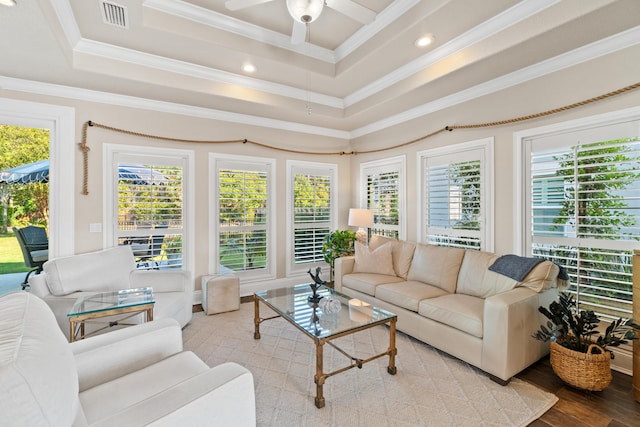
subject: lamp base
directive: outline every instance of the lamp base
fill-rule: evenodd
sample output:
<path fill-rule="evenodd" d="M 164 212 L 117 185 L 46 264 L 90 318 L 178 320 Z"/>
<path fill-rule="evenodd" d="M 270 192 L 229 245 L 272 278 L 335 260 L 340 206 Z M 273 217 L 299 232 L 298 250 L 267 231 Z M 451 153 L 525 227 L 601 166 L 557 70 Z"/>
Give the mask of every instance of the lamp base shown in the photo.
<path fill-rule="evenodd" d="M 356 233 L 356 240 L 366 246 L 368 245 L 368 237 L 367 232 L 363 229 L 365 228 L 359 228 Z"/>

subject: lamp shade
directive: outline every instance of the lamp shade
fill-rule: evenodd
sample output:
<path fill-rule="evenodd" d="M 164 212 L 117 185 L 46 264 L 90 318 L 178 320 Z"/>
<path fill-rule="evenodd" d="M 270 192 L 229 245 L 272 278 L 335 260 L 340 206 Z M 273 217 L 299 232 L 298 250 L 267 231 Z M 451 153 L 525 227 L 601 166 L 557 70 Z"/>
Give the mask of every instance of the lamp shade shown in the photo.
<path fill-rule="evenodd" d="M 306 24 L 312 22 L 320 16 L 324 5 L 324 0 L 286 0 L 287 7 L 290 14 L 295 20 Z"/>
<path fill-rule="evenodd" d="M 366 209 L 359 209 L 351 208 L 349 211 L 348 226 L 369 227 L 373 226 L 373 211 Z"/>

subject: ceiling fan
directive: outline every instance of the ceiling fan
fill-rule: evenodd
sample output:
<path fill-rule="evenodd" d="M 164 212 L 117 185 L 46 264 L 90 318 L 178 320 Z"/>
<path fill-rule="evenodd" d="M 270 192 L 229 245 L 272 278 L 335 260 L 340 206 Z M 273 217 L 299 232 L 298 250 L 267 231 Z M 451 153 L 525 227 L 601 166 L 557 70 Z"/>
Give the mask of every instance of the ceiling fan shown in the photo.
<path fill-rule="evenodd" d="M 286 0 L 287 5 L 290 15 L 294 18 L 294 22 L 292 34 L 292 43 L 297 44 L 304 42 L 306 37 L 306 26 L 317 19 L 320 15 L 325 5 L 355 20 L 364 24 L 369 24 L 377 17 L 375 12 L 351 0 Z M 229 10 L 234 11 L 269 2 L 275 0 L 226 0 L 225 5 Z"/>

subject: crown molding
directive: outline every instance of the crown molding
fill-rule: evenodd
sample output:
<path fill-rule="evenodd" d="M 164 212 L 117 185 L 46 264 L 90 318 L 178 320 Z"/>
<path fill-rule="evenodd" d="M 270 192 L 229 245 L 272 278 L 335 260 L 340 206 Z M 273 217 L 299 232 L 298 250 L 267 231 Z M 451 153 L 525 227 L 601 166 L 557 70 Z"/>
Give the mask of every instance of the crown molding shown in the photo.
<path fill-rule="evenodd" d="M 560 0 L 525 0 L 475 27 L 456 38 L 434 49 L 422 56 L 410 62 L 377 80 L 361 88 L 346 96 L 344 100 L 345 106 L 349 107 L 370 97 L 381 91 L 410 77 L 442 60 L 491 36 L 509 27 L 558 3 Z"/>
<path fill-rule="evenodd" d="M 522 83 L 610 54 L 640 44 L 640 25 L 630 29 L 566 53 L 535 64 L 461 91 L 403 112 L 352 131 L 351 137 L 356 138 L 382 130 L 486 95 L 503 90 Z"/>
<path fill-rule="evenodd" d="M 350 133 L 346 131 L 298 123 L 212 109 L 130 96 L 53 84 L 14 78 L 0 75 L 0 90 L 6 90 L 85 101 L 125 107 L 208 119 L 253 126 L 263 127 L 287 131 L 296 132 L 346 140 L 350 140 Z"/>
<path fill-rule="evenodd" d="M 96 91 L 0 76 L 0 90 L 9 90 L 120 106 L 203 118 L 303 133 L 348 140 L 363 136 L 481 97 L 552 73 L 597 58 L 640 44 L 640 25 L 630 29 L 531 66 L 513 72 L 487 82 L 405 111 L 387 118 L 351 131 L 352 132 L 260 117 L 205 108 Z"/>
<path fill-rule="evenodd" d="M 74 53 L 89 56 L 96 56 L 164 71 L 212 81 L 225 84 L 235 85 L 284 97 L 306 101 L 306 100 L 333 108 L 344 109 L 343 99 L 286 85 L 275 83 L 221 70 L 164 57 L 87 39 L 82 39 L 74 49 Z"/>
<path fill-rule="evenodd" d="M 290 51 L 332 64 L 336 63 L 334 52 L 328 49 L 305 42 L 298 44 L 291 44 L 291 37 L 229 16 L 178 0 L 145 0 L 142 6 L 218 29 L 226 31 L 283 49 Z"/>
<path fill-rule="evenodd" d="M 373 22 L 362 27 L 335 49 L 334 54 L 334 64 L 344 59 L 401 16 L 420 2 L 420 0 L 396 0 L 378 14 Z"/>
<path fill-rule="evenodd" d="M 284 97 L 312 102 L 333 108 L 343 109 L 362 101 L 419 72 L 439 61 L 512 25 L 559 2 L 559 0 L 525 0 L 451 41 L 373 82 L 347 95 L 343 99 L 297 88 L 202 66 L 81 38 L 73 42 L 74 52 L 92 56 L 99 56 L 115 60 L 228 84 L 244 86 L 256 90 Z M 278 33 L 178 0 L 145 0 L 144 6 L 213 26 L 215 21 L 221 28 L 238 33 L 250 27 L 245 36 L 249 37 L 249 32 L 255 32 L 254 37 L 266 37 L 270 32 L 274 39 L 279 39 L 287 47 L 293 46 L 289 38 Z M 417 0 L 397 0 L 380 14 L 380 23 L 373 22 L 367 26 L 373 28 L 362 33 L 370 37 L 376 32 L 377 25 L 387 25 L 411 8 Z M 68 0 L 50 0 L 61 7 L 59 18 L 64 27 L 68 21 L 72 32 L 79 34 Z M 358 41 L 354 41 L 353 50 L 364 38 Z M 366 37 L 358 33 L 358 38 Z M 260 38 L 255 39 L 270 42 Z"/>
<path fill-rule="evenodd" d="M 73 49 L 82 38 L 80 31 L 72 11 L 69 0 L 49 0 L 59 21 L 68 43 Z"/>

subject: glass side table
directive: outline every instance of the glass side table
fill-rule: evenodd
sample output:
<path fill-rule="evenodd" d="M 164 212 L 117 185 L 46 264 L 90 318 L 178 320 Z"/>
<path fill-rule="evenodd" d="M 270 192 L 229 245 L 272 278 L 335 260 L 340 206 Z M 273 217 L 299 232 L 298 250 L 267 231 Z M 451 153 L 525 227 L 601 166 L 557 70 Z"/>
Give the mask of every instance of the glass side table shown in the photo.
<path fill-rule="evenodd" d="M 122 322 L 142 312 L 146 323 L 153 320 L 154 295 L 151 287 L 129 289 L 91 294 L 78 298 L 67 315 L 70 323 L 70 342 L 82 339 L 110 327 L 118 325 L 134 325 Z M 106 324 L 102 327 L 85 335 L 85 324 L 88 320 Z M 119 314 L 126 315 L 116 321 L 102 322 L 95 320 Z"/>

